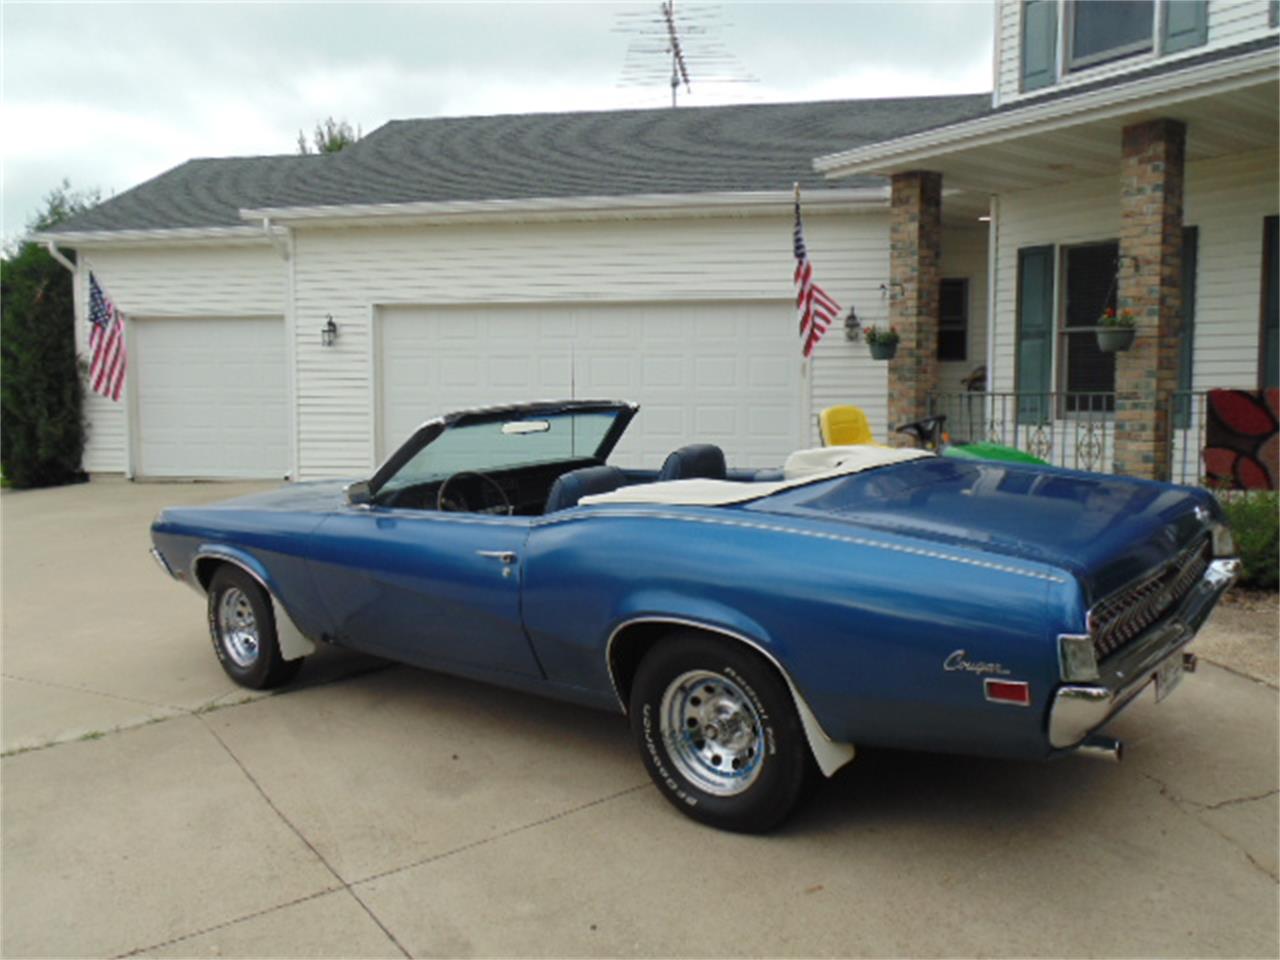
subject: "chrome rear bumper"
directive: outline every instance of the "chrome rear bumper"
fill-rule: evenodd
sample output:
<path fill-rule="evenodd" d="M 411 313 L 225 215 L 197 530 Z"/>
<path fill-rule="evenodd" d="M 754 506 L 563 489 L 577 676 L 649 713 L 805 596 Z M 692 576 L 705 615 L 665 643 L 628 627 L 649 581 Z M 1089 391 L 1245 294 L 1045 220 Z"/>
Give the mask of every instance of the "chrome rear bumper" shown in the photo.
<path fill-rule="evenodd" d="M 1049 711 L 1048 734 L 1050 745 L 1059 750 L 1076 746 L 1131 701 L 1153 680 L 1158 669 L 1192 640 L 1222 595 L 1240 575 L 1241 565 L 1237 558 L 1212 561 L 1197 585 L 1166 620 L 1099 665 L 1098 683 L 1065 685 L 1056 691 Z M 1195 659 L 1188 654 L 1183 662 L 1184 669 L 1194 670 Z"/>

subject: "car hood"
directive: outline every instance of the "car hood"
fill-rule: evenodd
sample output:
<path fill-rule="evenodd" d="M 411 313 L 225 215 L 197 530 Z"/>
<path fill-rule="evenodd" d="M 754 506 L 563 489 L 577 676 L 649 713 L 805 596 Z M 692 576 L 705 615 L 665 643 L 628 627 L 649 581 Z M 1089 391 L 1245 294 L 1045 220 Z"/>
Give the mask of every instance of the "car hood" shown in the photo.
<path fill-rule="evenodd" d="M 930 458 L 896 465 L 792 491 L 751 504 L 747 509 L 789 514 L 1035 561 L 1068 570 L 1083 584 L 1091 603 L 1161 564 L 1204 533 L 1208 518 L 1221 518 L 1220 508 L 1206 491 L 1129 478 L 1018 464 Z"/>

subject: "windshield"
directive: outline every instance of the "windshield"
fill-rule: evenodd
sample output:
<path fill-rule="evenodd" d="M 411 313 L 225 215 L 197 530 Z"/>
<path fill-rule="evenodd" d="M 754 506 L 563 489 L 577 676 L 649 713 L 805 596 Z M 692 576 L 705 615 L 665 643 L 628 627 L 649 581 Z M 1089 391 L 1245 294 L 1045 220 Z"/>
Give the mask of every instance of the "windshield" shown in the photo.
<path fill-rule="evenodd" d="M 460 422 L 450 426 L 410 457 L 379 489 L 387 492 L 441 480 L 461 471 L 488 472 L 544 463 L 595 458 L 619 416 L 618 409 L 605 410 L 513 413 L 511 419 L 487 419 L 480 422 Z"/>

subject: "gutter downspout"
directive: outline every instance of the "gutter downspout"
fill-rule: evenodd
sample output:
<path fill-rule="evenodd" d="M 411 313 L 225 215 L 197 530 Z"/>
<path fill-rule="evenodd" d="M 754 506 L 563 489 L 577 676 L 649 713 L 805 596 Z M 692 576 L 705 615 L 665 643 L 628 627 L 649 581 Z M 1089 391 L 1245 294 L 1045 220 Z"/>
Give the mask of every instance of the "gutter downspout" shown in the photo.
<path fill-rule="evenodd" d="M 45 248 L 50 255 L 61 265 L 74 274 L 77 272 L 77 266 L 73 263 L 59 250 L 55 241 L 48 239 L 45 243 Z"/>
<path fill-rule="evenodd" d="M 290 261 L 290 252 L 287 240 L 283 240 L 275 235 L 272 222 L 270 217 L 262 217 L 262 229 L 266 237 L 271 243 L 279 256 L 286 261 Z"/>

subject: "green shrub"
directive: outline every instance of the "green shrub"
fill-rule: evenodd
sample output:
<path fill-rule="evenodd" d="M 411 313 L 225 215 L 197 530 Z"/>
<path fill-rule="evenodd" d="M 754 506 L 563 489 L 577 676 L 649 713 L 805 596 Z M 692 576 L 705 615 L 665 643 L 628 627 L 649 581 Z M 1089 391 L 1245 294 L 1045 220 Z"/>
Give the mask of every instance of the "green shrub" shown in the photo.
<path fill-rule="evenodd" d="M 0 257 L 0 465 L 6 485 L 17 487 L 49 486 L 83 479 L 81 460 L 85 439 L 80 368 L 75 349 L 72 277 L 43 247 L 29 241 L 20 243 Z M 98 201 L 96 192 L 75 192 L 66 181 L 45 198 L 45 208 L 28 223 L 28 232 L 35 233 L 64 220 Z"/>
<path fill-rule="evenodd" d="M 1245 570 L 1241 581 L 1244 585 L 1260 589 L 1276 589 L 1280 578 L 1280 494 L 1273 492 L 1253 491 L 1222 498 L 1222 504 L 1230 523 L 1233 538 Z"/>

